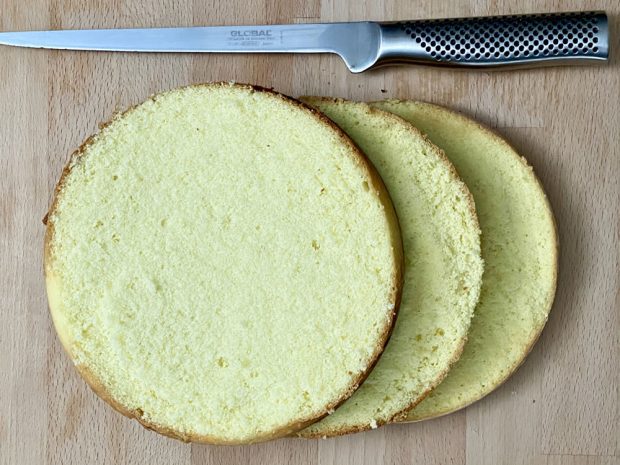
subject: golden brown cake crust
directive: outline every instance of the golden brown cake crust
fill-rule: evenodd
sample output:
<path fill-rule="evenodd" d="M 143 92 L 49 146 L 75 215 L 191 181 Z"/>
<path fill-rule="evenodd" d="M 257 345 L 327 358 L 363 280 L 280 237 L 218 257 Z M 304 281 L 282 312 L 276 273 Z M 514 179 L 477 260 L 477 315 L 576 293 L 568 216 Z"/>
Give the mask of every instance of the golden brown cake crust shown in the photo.
<path fill-rule="evenodd" d="M 361 102 L 355 102 L 356 104 L 363 105 L 367 114 L 374 115 L 379 115 L 383 118 L 390 120 L 397 124 L 404 125 L 411 134 L 422 139 L 429 144 L 429 148 L 441 161 L 449 171 L 452 178 L 457 183 L 466 202 L 470 214 L 475 224 L 476 230 L 480 235 L 480 227 L 473 197 L 469 190 L 461 179 L 453 164 L 449 160 L 442 149 L 435 145 L 426 135 L 402 118 L 389 112 L 372 107 L 368 104 Z M 439 385 L 448 374 L 451 367 L 459 360 L 467 341 L 467 336 L 463 336 L 445 370 L 439 373 L 429 388 L 409 405 L 395 414 L 388 421 L 377 421 L 377 427 L 388 423 L 401 421 L 405 419 L 410 411 L 427 397 L 433 389 Z M 336 428 L 319 433 L 300 430 L 295 436 L 308 439 L 333 437 L 371 430 L 370 426 L 365 424 L 351 427 Z M 328 102 L 338 104 L 345 104 L 350 101 L 341 98 L 308 96 L 301 96 L 300 100 L 311 105 L 315 102 Z"/>
<path fill-rule="evenodd" d="M 399 223 L 389 194 L 380 176 L 370 161 L 344 132 L 328 118 L 318 111 L 300 101 L 270 89 L 254 85 L 229 82 L 214 82 L 187 86 L 169 91 L 174 92 L 187 88 L 206 87 L 231 87 L 269 94 L 292 106 L 312 114 L 320 122 L 331 129 L 340 139 L 342 143 L 350 148 L 350 152 L 366 175 L 370 187 L 377 195 L 384 209 L 388 224 L 394 259 L 394 267 L 392 273 L 392 292 L 390 298 L 390 307 L 381 336 L 375 347 L 369 364 L 361 374 L 351 380 L 350 384 L 340 397 L 328 405 L 320 415 L 297 420 L 276 430 L 255 437 L 248 441 L 229 441 L 223 438 L 180 432 L 172 428 L 148 422 L 142 418 L 142 412 L 128 408 L 116 400 L 109 391 L 90 369 L 84 365 L 75 365 L 78 372 L 96 394 L 116 410 L 131 419 L 135 419 L 146 428 L 167 436 L 187 442 L 218 444 L 230 444 L 253 443 L 274 439 L 292 434 L 323 418 L 351 396 L 369 375 L 384 349 L 392 332 L 401 301 L 404 273 L 404 262 L 403 249 Z M 74 161 L 83 156 L 88 146 L 94 142 L 98 133 L 90 136 L 72 153 L 68 162 L 65 166 L 54 192 L 54 197 L 50 208 L 42 222 L 47 226 L 44 241 L 44 271 L 46 279 L 46 285 L 50 287 L 50 267 L 53 260 L 51 246 L 54 235 L 53 215 Z M 114 116 L 108 121 L 99 125 L 100 131 L 110 125 L 114 120 L 131 112 L 141 104 L 137 104 Z M 72 360 L 75 359 L 68 344 L 60 338 L 64 348 Z M 156 101 L 163 92 L 150 97 L 146 100 Z M 50 303 L 50 312 L 53 318 L 55 310 Z"/>
<path fill-rule="evenodd" d="M 548 198 L 541 182 L 525 158 L 500 134 L 495 130 L 471 118 L 460 112 L 438 105 L 426 102 L 391 99 L 386 101 L 392 104 L 413 104 L 425 107 L 445 118 L 456 119 L 473 130 L 477 131 L 486 135 L 493 141 L 506 148 L 505 152 L 517 160 L 527 168 L 528 175 L 537 184 L 547 212 L 552 224 L 553 238 L 554 245 L 553 249 L 554 255 L 553 259 L 554 263 L 551 288 L 547 296 L 544 309 L 546 314 L 550 313 L 554 301 L 557 284 L 559 265 L 559 239 L 556 221 Z M 395 418 L 394 421 L 415 422 L 436 418 L 453 413 L 469 406 L 485 397 L 506 382 L 524 362 L 538 340 L 545 326 L 544 323 L 532 333 L 532 337 L 525 347 L 519 360 L 508 369 L 505 376 L 479 397 L 470 401 L 453 410 L 439 412 L 435 415 L 430 415 L 409 419 L 406 413 L 401 419 Z"/>

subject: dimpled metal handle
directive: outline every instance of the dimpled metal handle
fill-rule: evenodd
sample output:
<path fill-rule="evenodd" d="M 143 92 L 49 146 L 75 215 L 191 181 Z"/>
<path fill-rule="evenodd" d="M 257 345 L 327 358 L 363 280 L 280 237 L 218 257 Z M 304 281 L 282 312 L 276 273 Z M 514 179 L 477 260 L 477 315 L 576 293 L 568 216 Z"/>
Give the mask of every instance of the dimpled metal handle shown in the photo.
<path fill-rule="evenodd" d="M 564 13 L 448 19 L 385 23 L 381 24 L 382 40 L 380 54 L 376 64 L 411 63 L 464 67 L 520 67 L 604 62 L 608 60 L 609 47 L 607 15 L 603 12 Z"/>

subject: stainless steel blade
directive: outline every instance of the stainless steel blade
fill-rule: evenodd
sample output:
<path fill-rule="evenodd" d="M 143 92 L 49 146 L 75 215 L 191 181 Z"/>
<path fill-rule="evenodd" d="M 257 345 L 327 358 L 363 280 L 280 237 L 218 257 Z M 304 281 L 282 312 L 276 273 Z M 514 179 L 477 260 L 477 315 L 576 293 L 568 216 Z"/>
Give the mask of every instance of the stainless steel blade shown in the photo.
<path fill-rule="evenodd" d="M 366 22 L 280 25 L 195 27 L 187 28 L 78 30 L 0 33 L 0 44 L 26 47 L 78 50 L 144 52 L 277 53 L 334 53 L 341 57 L 352 72 L 361 72 L 377 66 L 412 63 L 439 66 L 510 69 L 537 66 L 607 63 L 609 54 L 609 31 L 607 15 L 603 12 L 569 12 L 561 13 L 471 18 L 458 18 L 379 23 Z"/>
<path fill-rule="evenodd" d="M 333 53 L 339 55 L 353 72 L 358 72 L 368 68 L 378 59 L 380 41 L 380 25 L 369 22 L 344 23 L 242 26 L 191 27 L 187 28 L 115 29 L 46 31 L 14 32 L 0 33 L 0 44 L 24 47 L 71 50 L 123 51 L 128 52 L 186 52 L 229 53 Z"/>

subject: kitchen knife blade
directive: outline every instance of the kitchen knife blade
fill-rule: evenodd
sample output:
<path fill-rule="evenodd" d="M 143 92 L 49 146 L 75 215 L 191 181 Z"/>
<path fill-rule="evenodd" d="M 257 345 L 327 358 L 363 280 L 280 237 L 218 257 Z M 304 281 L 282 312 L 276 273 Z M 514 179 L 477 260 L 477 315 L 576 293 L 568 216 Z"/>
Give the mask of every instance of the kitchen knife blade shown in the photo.
<path fill-rule="evenodd" d="M 605 12 L 565 13 L 410 21 L 402 22 L 362 22 L 274 25 L 131 29 L 110 29 L 8 32 L 0 33 L 0 44 L 24 47 L 71 50 L 139 52 L 253 53 L 331 53 L 339 55 L 351 72 L 361 72 L 381 65 L 411 63 L 464 67 L 516 67 L 603 62 L 608 61 L 608 22 Z"/>

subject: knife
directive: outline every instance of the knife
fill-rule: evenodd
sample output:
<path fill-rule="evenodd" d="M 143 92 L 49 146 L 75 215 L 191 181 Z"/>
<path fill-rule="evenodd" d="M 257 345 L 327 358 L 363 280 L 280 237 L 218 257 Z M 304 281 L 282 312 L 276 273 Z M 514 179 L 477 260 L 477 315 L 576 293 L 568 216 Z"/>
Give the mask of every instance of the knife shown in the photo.
<path fill-rule="evenodd" d="M 9 32 L 0 33 L 0 44 L 24 47 L 71 50 L 138 52 L 273 53 L 332 53 L 341 57 L 351 72 L 358 73 L 383 65 L 408 63 L 460 67 L 491 68 L 508 68 L 553 65 L 583 64 L 607 62 L 609 53 L 608 20 L 605 12 L 573 12 L 565 13 L 406 21 L 402 22 L 353 22 L 306 24 L 135 29 L 109 29 Z"/>

